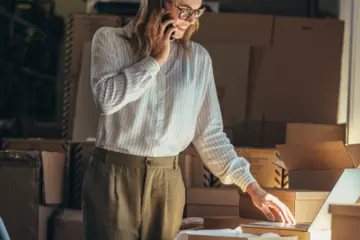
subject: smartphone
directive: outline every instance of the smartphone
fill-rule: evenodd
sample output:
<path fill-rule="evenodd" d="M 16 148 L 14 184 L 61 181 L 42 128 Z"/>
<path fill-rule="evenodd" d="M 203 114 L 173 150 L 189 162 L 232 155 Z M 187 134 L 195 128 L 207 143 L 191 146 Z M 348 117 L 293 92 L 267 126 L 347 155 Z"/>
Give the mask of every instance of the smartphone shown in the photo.
<path fill-rule="evenodd" d="M 171 19 L 169 12 L 168 14 L 165 14 L 162 19 L 162 23 L 164 23 L 166 21 Z M 170 24 L 166 27 L 165 32 L 166 32 L 171 28 L 173 27 L 173 24 Z M 162 0 L 162 8 L 166 9 L 166 3 L 165 1 L 167 0 Z M 173 40 L 174 39 L 173 36 L 175 33 L 176 32 L 173 32 L 170 37 L 170 40 Z"/>

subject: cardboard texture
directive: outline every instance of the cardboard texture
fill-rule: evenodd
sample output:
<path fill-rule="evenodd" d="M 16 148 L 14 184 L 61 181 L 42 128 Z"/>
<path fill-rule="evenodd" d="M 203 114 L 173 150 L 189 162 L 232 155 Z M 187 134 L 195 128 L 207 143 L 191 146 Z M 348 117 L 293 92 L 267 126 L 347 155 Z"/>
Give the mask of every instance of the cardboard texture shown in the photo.
<path fill-rule="evenodd" d="M 360 169 L 345 169 L 324 203 L 321 207 L 311 224 L 288 225 L 275 222 L 261 222 L 242 225 L 243 232 L 257 234 L 267 232 L 270 230 L 275 233 L 282 235 L 291 235 L 298 236 L 300 240 L 330 240 L 331 236 L 330 232 L 331 228 L 331 216 L 329 212 L 329 204 L 354 204 L 360 195 Z"/>
<path fill-rule="evenodd" d="M 248 80 L 249 76 L 249 69 L 250 47 L 247 45 L 243 45 L 235 43 L 212 43 L 205 41 L 200 42 L 208 51 L 212 59 L 215 82 L 218 92 L 220 105 L 223 118 L 224 127 L 233 127 L 245 119 L 245 112 Z M 235 101 L 238 104 L 234 104 Z"/>
<path fill-rule="evenodd" d="M 287 188 L 287 171 L 273 164 L 276 159 L 276 150 L 274 149 L 241 148 L 235 148 L 236 153 L 239 157 L 243 157 L 250 162 L 250 171 L 254 176 L 261 186 L 268 187 Z M 208 174 L 205 169 L 203 162 L 201 158 L 194 147 L 188 147 L 184 152 L 180 154 L 180 159 L 185 160 L 187 166 L 186 169 L 191 169 L 184 172 L 183 178 L 185 182 L 187 187 L 198 187 L 209 186 L 208 181 L 204 175 Z M 220 187 L 228 187 L 228 185 L 224 185 L 220 183 Z"/>
<path fill-rule="evenodd" d="M 7 230 L 11 239 L 45 240 L 47 218 L 52 214 L 54 208 L 40 205 L 40 194 L 41 190 L 40 177 L 40 164 L 41 158 L 39 152 L 35 151 L 10 151 L 0 151 L 0 215 L 6 225 Z"/>
<path fill-rule="evenodd" d="M 223 216 L 237 216 L 238 214 L 239 201 L 238 190 L 234 188 L 207 188 L 194 187 L 187 188 L 186 197 L 186 217 L 200 217 Z"/>
<path fill-rule="evenodd" d="M 74 120 L 75 112 L 76 100 L 78 88 L 78 77 L 66 77 L 64 80 L 64 90 L 63 107 L 61 127 L 62 127 L 61 136 L 65 139 L 70 140 L 72 137 L 74 126 Z"/>
<path fill-rule="evenodd" d="M 329 211 L 332 216 L 332 240 L 355 240 L 360 238 L 360 205 L 349 205 L 351 204 L 344 205 L 337 204 L 329 206 Z"/>
<path fill-rule="evenodd" d="M 289 188 L 330 191 L 336 183 L 345 168 L 356 168 L 359 166 L 357 160 L 353 160 L 342 142 L 338 141 L 334 141 L 332 142 L 325 142 L 310 144 L 288 144 L 276 146 L 277 150 L 279 153 L 281 160 L 274 163 L 289 171 Z M 351 147 L 354 157 L 356 152 L 357 146 Z"/>
<path fill-rule="evenodd" d="M 318 142 L 331 141 L 341 141 L 345 142 L 346 130 L 346 125 L 331 125 L 321 124 L 299 123 L 286 123 L 286 144 L 312 143 Z"/>
<path fill-rule="evenodd" d="M 112 27 L 116 27 L 122 25 L 118 17 L 109 15 L 93 14 L 86 14 L 76 13 L 70 15 L 68 19 L 67 36 L 65 46 L 65 76 L 76 77 L 75 80 L 80 75 L 83 46 L 84 42 L 91 42 L 94 34 L 100 28 L 105 26 Z"/>
<path fill-rule="evenodd" d="M 194 35 L 192 39 L 197 42 L 218 43 L 232 43 L 257 46 L 270 46 L 271 42 L 273 27 L 273 16 L 268 15 L 246 14 L 210 13 L 206 12 L 201 19 L 201 29 Z M 213 29 L 218 29 L 215 35 Z"/>
<path fill-rule="evenodd" d="M 257 77 L 254 81 L 255 88 L 253 92 L 250 120 L 260 120 L 284 122 L 307 122 L 327 124 L 337 124 L 340 81 L 341 63 L 344 23 L 341 21 L 333 19 L 316 19 L 275 16 L 272 47 L 268 49 L 263 56 L 262 61 L 262 65 Z M 303 96 L 306 91 L 306 97 Z"/>
<path fill-rule="evenodd" d="M 91 51 L 91 43 L 87 41 L 84 45 L 82 57 L 81 73 L 79 79 L 79 83 L 76 96 L 74 118 L 70 120 L 74 122 L 74 126 L 72 134 L 72 140 L 77 141 L 84 141 L 90 137 L 96 137 L 97 132 L 97 128 L 100 118 L 100 114 L 96 107 L 93 96 L 90 84 L 90 73 Z"/>
<path fill-rule="evenodd" d="M 63 202 L 64 198 L 64 185 L 65 181 L 64 179 L 65 173 L 66 159 L 66 155 L 63 153 L 42 151 L 41 156 L 43 167 L 43 173 L 44 191 L 45 189 L 44 195 L 44 199 L 46 204 L 59 204 Z"/>
<path fill-rule="evenodd" d="M 288 144 L 311 143 L 327 141 L 345 141 L 346 125 L 340 125 L 319 124 L 303 123 L 292 123 L 268 121 L 258 121 L 246 120 L 236 126 L 235 131 L 234 143 L 238 146 L 270 147 L 280 144 Z M 247 116 L 251 115 L 247 113 Z"/>
<path fill-rule="evenodd" d="M 184 152 L 183 152 L 179 154 L 179 164 L 181 171 L 184 184 L 186 188 L 192 186 L 192 177 L 191 173 L 192 169 L 192 160 L 193 156 L 191 154 Z"/>
<path fill-rule="evenodd" d="M 58 215 L 55 220 L 54 225 L 54 234 L 53 239 L 55 240 L 74 239 L 79 240 L 83 240 L 85 239 L 82 215 L 81 211 L 75 210 L 66 209 Z"/>
<path fill-rule="evenodd" d="M 286 123 L 282 122 L 278 122 L 258 121 L 245 120 L 245 121 L 237 125 L 235 129 L 235 133 L 234 142 L 236 146 L 242 146 L 262 148 L 273 148 L 277 144 L 281 144 L 285 143 L 286 127 Z M 251 116 L 248 112 L 245 116 Z"/>
<path fill-rule="evenodd" d="M 6 139 L 7 149 L 11 150 L 30 151 L 37 151 L 41 152 L 42 172 L 41 177 L 42 181 L 41 185 L 43 186 L 41 197 L 40 203 L 48 205 L 56 205 L 64 203 L 64 197 L 65 193 L 64 189 L 65 179 L 65 172 L 67 161 L 67 144 L 65 140 L 54 140 L 46 139 L 42 140 L 34 139 Z M 40 178 L 40 174 L 38 177 Z"/>
<path fill-rule="evenodd" d="M 283 189 L 265 188 L 266 191 L 276 197 L 287 206 L 296 219 L 297 223 L 309 223 L 313 221 L 316 215 L 328 196 L 329 192 L 324 192 L 304 190 L 287 189 Z M 240 193 L 239 216 L 244 218 L 264 220 L 267 220 L 264 214 L 258 209 L 254 205 L 249 195 L 247 194 Z M 274 211 L 273 213 L 277 221 L 281 222 L 281 218 Z"/>
<path fill-rule="evenodd" d="M 95 142 L 85 142 L 69 141 L 69 150 L 68 152 L 69 156 L 69 160 L 67 168 L 68 170 L 68 180 L 66 184 L 66 188 L 68 193 L 67 207 L 73 209 L 81 209 L 82 194 L 82 190 L 84 178 L 85 171 L 88 164 L 95 148 Z"/>
<path fill-rule="evenodd" d="M 273 164 L 273 162 L 276 158 L 276 149 L 240 148 L 235 148 L 236 152 L 237 152 L 238 156 L 243 157 L 249 161 L 250 165 L 250 170 L 252 174 L 261 186 L 265 187 L 269 187 L 286 188 L 287 186 L 286 175 L 288 173 L 282 171 L 279 167 Z"/>

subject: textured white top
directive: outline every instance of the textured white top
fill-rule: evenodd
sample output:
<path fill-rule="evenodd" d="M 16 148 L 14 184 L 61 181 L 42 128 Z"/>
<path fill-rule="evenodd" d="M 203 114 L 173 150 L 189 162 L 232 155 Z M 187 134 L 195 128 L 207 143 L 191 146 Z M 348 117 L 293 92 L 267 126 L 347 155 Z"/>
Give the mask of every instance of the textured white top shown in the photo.
<path fill-rule="evenodd" d="M 199 44 L 191 42 L 192 55 L 185 58 L 181 47 L 175 42 L 171 43 L 170 57 L 161 68 L 157 61 L 150 56 L 139 60 L 133 53 L 128 40 L 131 36 L 133 23 L 121 28 L 103 27 L 95 33 L 92 44 L 91 79 L 91 85 L 96 105 L 101 113 L 97 135 L 97 146 L 108 150 L 148 157 L 175 156 L 185 149 L 192 141 L 206 166 L 225 184 L 235 184 L 244 190 L 251 182 L 255 181 L 249 170 L 249 164 L 247 160 L 237 156 L 233 146 L 223 131 L 223 124 L 214 79 L 211 59 L 208 52 Z"/>

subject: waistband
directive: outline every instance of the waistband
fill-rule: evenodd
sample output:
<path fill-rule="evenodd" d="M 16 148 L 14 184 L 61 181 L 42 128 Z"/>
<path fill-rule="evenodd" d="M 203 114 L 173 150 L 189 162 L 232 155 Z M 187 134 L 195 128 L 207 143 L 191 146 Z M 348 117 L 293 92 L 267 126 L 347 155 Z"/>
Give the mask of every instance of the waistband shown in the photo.
<path fill-rule="evenodd" d="M 120 166 L 131 167 L 136 168 L 143 167 L 166 168 L 172 168 L 176 169 L 178 166 L 178 156 L 164 157 L 145 157 L 116 152 L 97 147 L 94 149 L 93 156 L 93 160 L 100 161 L 106 164 L 112 164 Z"/>

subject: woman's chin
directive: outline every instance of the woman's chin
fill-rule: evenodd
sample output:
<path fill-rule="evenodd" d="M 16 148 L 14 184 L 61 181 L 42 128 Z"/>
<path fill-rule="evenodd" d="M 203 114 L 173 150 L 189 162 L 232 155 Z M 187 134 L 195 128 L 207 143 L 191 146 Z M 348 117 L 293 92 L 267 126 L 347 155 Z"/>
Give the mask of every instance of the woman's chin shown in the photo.
<path fill-rule="evenodd" d="M 182 31 L 176 31 L 174 35 L 173 34 L 173 39 L 182 39 L 184 35 L 184 32 Z"/>

